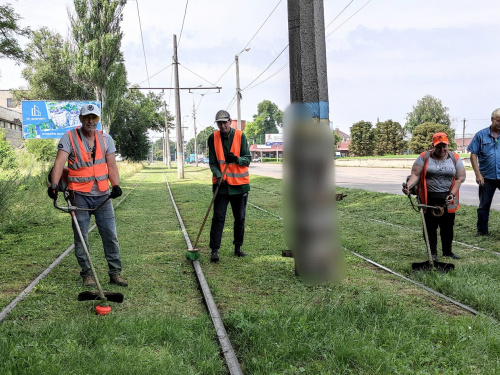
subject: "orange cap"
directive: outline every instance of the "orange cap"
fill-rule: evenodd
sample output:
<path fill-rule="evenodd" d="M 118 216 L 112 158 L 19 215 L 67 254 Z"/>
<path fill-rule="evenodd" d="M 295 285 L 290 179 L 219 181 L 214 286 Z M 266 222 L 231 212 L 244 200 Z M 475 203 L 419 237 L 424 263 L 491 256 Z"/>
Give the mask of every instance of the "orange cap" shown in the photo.
<path fill-rule="evenodd" d="M 432 142 L 433 146 L 435 146 L 440 143 L 444 143 L 448 145 L 449 144 L 449 140 L 447 134 L 444 132 L 437 132 L 439 133 L 435 133 L 432 138 Z"/>

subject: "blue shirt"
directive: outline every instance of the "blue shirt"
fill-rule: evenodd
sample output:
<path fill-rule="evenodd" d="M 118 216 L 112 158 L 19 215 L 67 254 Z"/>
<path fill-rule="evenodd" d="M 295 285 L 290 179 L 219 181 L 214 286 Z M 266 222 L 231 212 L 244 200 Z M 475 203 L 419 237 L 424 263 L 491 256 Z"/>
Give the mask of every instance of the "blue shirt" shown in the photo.
<path fill-rule="evenodd" d="M 500 149 L 499 140 L 494 138 L 489 127 L 484 129 L 483 129 L 476 133 L 471 142 L 467 148 L 468 151 L 478 156 L 479 169 L 484 178 L 496 180 L 500 179 Z"/>

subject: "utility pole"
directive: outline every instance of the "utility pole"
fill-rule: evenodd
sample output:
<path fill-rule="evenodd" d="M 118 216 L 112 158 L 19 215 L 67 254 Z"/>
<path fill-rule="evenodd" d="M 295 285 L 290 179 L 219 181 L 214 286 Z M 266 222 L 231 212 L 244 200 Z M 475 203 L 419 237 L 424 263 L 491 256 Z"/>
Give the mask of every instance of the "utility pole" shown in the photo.
<path fill-rule="evenodd" d="M 237 110 L 237 130 L 241 130 L 241 102 L 240 104 L 241 98 L 240 80 L 239 77 L 239 55 L 242 53 L 250 50 L 250 48 L 246 48 L 241 51 L 237 54 L 235 55 L 236 77 L 236 88 Z"/>
<path fill-rule="evenodd" d="M 180 94 L 179 85 L 178 66 L 177 45 L 177 41 L 175 33 L 173 36 L 174 58 L 174 63 L 173 61 L 174 69 L 175 98 L 176 114 L 176 119 L 177 153 L 177 170 L 179 179 L 184 179 L 184 163 L 183 142 L 181 126 Z"/>
<path fill-rule="evenodd" d="M 296 275 L 311 283 L 336 280 L 341 274 L 343 263 L 343 257 L 335 224 L 335 206 L 333 158 L 332 151 L 334 144 L 333 133 L 329 128 L 329 108 L 323 0 L 288 0 L 289 53 L 290 71 L 290 94 L 292 104 L 285 114 L 284 140 L 285 166 L 288 178 L 286 182 L 289 192 L 289 205 L 291 215 L 287 215 L 288 245 L 293 254 Z"/>
<path fill-rule="evenodd" d="M 168 119 L 166 102 L 164 101 L 165 122 L 165 127 L 164 148 L 164 159 L 163 157 L 164 164 L 166 164 L 168 169 L 172 168 L 171 167 L 170 150 L 170 144 L 168 124 Z"/>
<path fill-rule="evenodd" d="M 462 146 L 462 152 L 465 152 L 465 145 L 464 147 L 465 141 L 465 130 L 466 124 L 466 120 L 464 117 L 463 122 L 463 129 Z"/>
<path fill-rule="evenodd" d="M 193 97 L 193 114 L 194 132 L 194 144 L 195 162 L 195 166 L 198 167 L 198 156 L 197 141 L 196 122 L 196 113 L 194 99 Z"/>

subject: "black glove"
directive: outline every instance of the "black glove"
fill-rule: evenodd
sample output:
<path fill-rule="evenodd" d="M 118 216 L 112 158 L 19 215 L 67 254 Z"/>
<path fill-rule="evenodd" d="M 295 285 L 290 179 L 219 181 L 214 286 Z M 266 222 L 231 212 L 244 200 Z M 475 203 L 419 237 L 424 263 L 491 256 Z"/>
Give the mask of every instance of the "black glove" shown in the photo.
<path fill-rule="evenodd" d="M 49 197 L 54 200 L 56 200 L 58 196 L 59 186 L 59 185 L 52 182 L 50 188 L 49 186 L 47 192 Z"/>
<path fill-rule="evenodd" d="M 225 161 L 228 163 L 238 163 L 238 157 L 236 156 L 231 152 L 225 155 Z"/>
<path fill-rule="evenodd" d="M 224 185 L 226 182 L 226 180 L 223 180 L 222 177 L 223 176 L 217 178 L 217 184 L 220 186 Z"/>
<path fill-rule="evenodd" d="M 113 199 L 114 199 L 121 196 L 122 195 L 122 191 L 120 187 L 118 185 L 114 185 L 110 194 L 110 198 Z"/>

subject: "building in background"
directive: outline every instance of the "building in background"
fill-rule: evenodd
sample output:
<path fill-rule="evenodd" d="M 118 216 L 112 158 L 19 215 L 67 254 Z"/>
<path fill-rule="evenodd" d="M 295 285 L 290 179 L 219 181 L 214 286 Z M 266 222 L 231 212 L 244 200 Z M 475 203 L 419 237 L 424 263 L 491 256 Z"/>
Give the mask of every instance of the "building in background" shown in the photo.
<path fill-rule="evenodd" d="M 9 90 L 0 90 L 0 129 L 4 129 L 6 133 L 6 139 L 10 142 L 13 147 L 20 147 L 22 144 L 22 116 L 21 103 L 16 101 Z"/>

